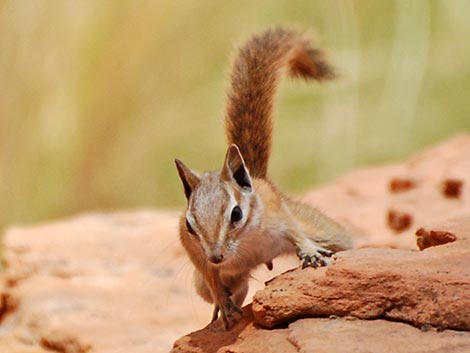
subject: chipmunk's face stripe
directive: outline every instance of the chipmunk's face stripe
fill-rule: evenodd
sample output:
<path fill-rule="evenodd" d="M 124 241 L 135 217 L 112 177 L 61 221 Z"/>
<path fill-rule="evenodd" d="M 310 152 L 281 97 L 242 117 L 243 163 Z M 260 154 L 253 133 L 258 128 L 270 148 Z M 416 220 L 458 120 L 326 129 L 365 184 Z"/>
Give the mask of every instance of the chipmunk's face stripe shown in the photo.
<path fill-rule="evenodd" d="M 250 198 L 243 194 L 238 188 L 234 188 L 229 184 L 227 184 L 225 190 L 227 194 L 228 198 L 226 204 L 224 213 L 220 223 L 219 233 L 217 239 L 217 245 L 221 247 L 225 244 L 228 244 L 227 237 L 234 228 L 234 224 L 236 228 L 243 227 L 246 221 L 247 216 L 250 212 Z M 237 205 L 240 209 L 241 218 L 237 222 L 232 225 L 232 214 Z M 233 241 L 230 241 L 231 246 L 226 249 L 230 252 L 233 252 L 237 249 Z"/>
<path fill-rule="evenodd" d="M 204 251 L 205 254 L 209 254 L 211 248 L 207 240 L 203 235 L 201 228 L 197 220 L 189 210 L 186 213 L 186 220 L 190 225 L 196 235 L 192 235 L 193 239 L 197 239 L 197 240 L 201 246 Z"/>
<path fill-rule="evenodd" d="M 246 221 L 246 225 L 255 225 L 259 224 L 259 220 L 260 216 L 261 213 L 259 208 L 260 204 L 260 201 L 258 196 L 256 195 L 252 195 L 254 196 L 250 197 L 249 204 L 249 208 L 250 212 L 248 213 Z"/>
<path fill-rule="evenodd" d="M 232 188 L 231 190 L 236 203 L 239 205 L 242 202 L 243 196 L 242 192 L 238 189 L 234 189 Z"/>
<path fill-rule="evenodd" d="M 218 239 L 217 243 L 220 244 L 224 244 L 225 242 L 226 237 L 230 224 L 230 217 L 232 208 L 237 204 L 237 200 L 235 198 L 234 190 L 230 187 L 226 187 L 225 190 L 226 191 L 228 196 L 228 200 L 226 208 L 224 212 L 223 219 L 222 217 L 221 222 L 218 234 Z"/>
<path fill-rule="evenodd" d="M 200 229 L 198 224 L 196 220 L 193 216 L 189 210 L 186 213 L 185 218 L 186 216 L 186 221 L 192 229 L 195 234 L 200 237 Z"/>

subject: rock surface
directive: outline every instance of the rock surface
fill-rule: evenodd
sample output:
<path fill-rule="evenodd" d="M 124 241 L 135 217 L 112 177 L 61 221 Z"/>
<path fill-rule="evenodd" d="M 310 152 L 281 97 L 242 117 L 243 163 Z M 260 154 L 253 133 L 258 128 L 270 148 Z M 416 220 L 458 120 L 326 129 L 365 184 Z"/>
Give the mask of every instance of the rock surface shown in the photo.
<path fill-rule="evenodd" d="M 0 321 L 3 313 L 4 318 L 0 325 L 0 352 L 39 352 L 54 351 L 67 353 L 84 352 L 131 352 L 136 353 L 153 352 L 168 352 L 176 338 L 203 326 L 210 320 L 212 308 L 195 294 L 192 284 L 192 272 L 190 264 L 177 238 L 177 213 L 145 211 L 105 214 L 90 214 L 78 216 L 67 220 L 31 227 L 18 227 L 9 229 L 3 238 L 5 271 L 3 275 L 4 287 L 0 286 Z M 271 276 L 266 269 L 260 268 L 254 276 L 249 299 L 256 290 L 263 287 L 263 280 Z M 276 263 L 276 273 L 295 266 L 297 259 L 279 259 Z"/>
<path fill-rule="evenodd" d="M 306 201 L 316 205 L 351 229 L 355 230 L 357 237 L 357 246 L 368 246 L 415 249 L 416 245 L 414 234 L 417 229 L 433 222 L 443 221 L 463 210 L 470 210 L 470 135 L 460 135 L 416 155 L 401 163 L 378 167 L 356 170 L 323 187 L 313 190 L 304 197 Z M 391 220 L 400 223 L 398 229 L 394 229 L 389 222 L 390 211 L 396 215 Z M 451 198 L 448 194 L 449 185 L 461 185 Z M 409 225 L 403 215 L 409 215 Z"/>
<path fill-rule="evenodd" d="M 11 228 L 4 237 L 7 288 L 10 295 L 19 300 L 18 310 L 6 316 L 0 327 L 0 352 L 41 352 L 46 351 L 71 352 L 162 352 L 169 350 L 168 332 L 192 330 L 195 326 L 189 322 L 181 306 L 198 309 L 198 304 L 192 306 L 188 278 L 180 277 L 179 271 L 184 267 L 184 256 L 175 239 L 175 216 L 171 214 L 148 212 L 108 215 L 87 215 L 60 222 L 33 227 Z M 171 236 L 175 245 L 167 242 Z"/>
<path fill-rule="evenodd" d="M 265 289 L 257 292 L 254 297 L 252 307 L 256 323 L 269 328 L 304 317 L 350 316 L 362 319 L 375 319 L 382 318 L 409 323 L 418 327 L 430 325 L 444 329 L 453 329 L 470 331 L 470 238 L 470 214 L 449 220 L 445 230 L 455 235 L 458 240 L 448 244 L 429 248 L 423 251 L 371 248 L 339 252 L 334 265 L 318 269 L 297 269 L 279 276 L 270 282 Z"/>
<path fill-rule="evenodd" d="M 366 352 L 383 353 L 394 353 L 398 352 L 415 353 L 444 352 L 461 353 L 468 353 L 470 346 L 470 332 L 448 331 L 438 332 L 432 328 L 421 330 L 406 324 L 382 320 L 355 320 L 340 318 L 326 318 L 304 319 L 293 322 L 285 328 L 270 330 L 259 329 L 249 318 L 240 322 L 232 331 L 227 333 L 219 323 L 212 324 L 204 329 L 190 334 L 182 338 L 175 343 L 172 353 L 186 353 L 190 352 L 207 353 L 290 353 L 307 352 L 336 353 Z"/>
<path fill-rule="evenodd" d="M 279 276 L 267 283 L 266 288 L 256 293 L 252 304 L 244 308 L 243 320 L 228 333 L 218 321 L 175 342 L 173 352 L 202 352 L 206 353 L 267 351 L 274 352 L 436 352 L 444 351 L 470 352 L 470 213 L 450 220 L 434 227 L 450 232 L 456 236 L 455 242 L 429 248 L 423 251 L 373 248 L 339 252 L 335 263 L 326 268 L 314 269 L 294 269 Z M 263 342 L 270 342 L 270 336 L 275 337 L 275 343 L 267 347 Z"/>
<path fill-rule="evenodd" d="M 466 328 L 469 321 L 464 304 L 468 297 L 468 258 L 462 254 L 467 251 L 468 219 L 457 214 L 470 210 L 470 136 L 458 136 L 401 164 L 355 171 L 329 185 L 311 192 L 304 198 L 356 231 L 358 246 L 383 246 L 416 250 L 415 232 L 420 228 L 420 247 L 425 251 L 364 249 L 341 253 L 333 266 L 325 269 L 290 272 L 272 281 L 268 287 L 257 295 L 253 308 L 247 306 L 242 320 L 232 331 L 226 332 L 220 323 L 216 322 L 177 341 L 174 352 L 336 352 L 368 349 L 375 352 L 393 351 L 399 341 L 410 352 L 441 351 L 443 347 L 456 352 L 470 351 L 468 332 L 438 331 L 434 329 L 424 332 L 408 324 L 382 320 L 393 319 L 428 328 L 428 323 L 438 326 Z M 177 239 L 177 213 L 136 211 L 107 214 L 90 214 L 42 225 L 10 228 L 3 238 L 4 271 L 0 283 L 0 352 L 168 352 L 176 338 L 206 325 L 211 315 L 211 307 L 199 298 L 192 287 L 192 268 Z M 303 285 L 291 283 L 291 288 L 323 302 L 331 310 L 320 314 L 353 317 L 380 317 L 381 320 L 301 319 L 272 330 L 263 329 L 255 321 L 273 317 L 272 325 L 283 312 L 282 322 L 296 320 L 299 310 L 282 304 L 281 292 L 268 292 L 294 275 L 307 276 Z M 255 273 L 248 297 L 249 302 L 255 291 L 264 287 L 264 281 L 299 264 L 296 258 L 277 259 L 272 273 L 262 267 Z M 411 222 L 405 230 L 392 229 L 387 221 L 390 210 L 409 214 Z M 319 287 L 324 295 L 336 297 L 319 297 L 320 290 L 312 290 L 312 284 Z M 290 299 L 290 304 L 302 304 L 302 300 Z M 349 285 L 346 295 L 339 289 Z M 452 292 L 459 285 L 464 292 Z M 370 288 L 383 290 L 378 295 Z"/>

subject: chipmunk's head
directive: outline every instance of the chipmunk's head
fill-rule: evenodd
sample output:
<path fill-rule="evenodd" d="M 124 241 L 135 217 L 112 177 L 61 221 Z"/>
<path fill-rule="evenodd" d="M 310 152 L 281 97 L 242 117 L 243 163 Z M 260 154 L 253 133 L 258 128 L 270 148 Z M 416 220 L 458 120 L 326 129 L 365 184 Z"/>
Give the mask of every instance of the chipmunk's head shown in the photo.
<path fill-rule="evenodd" d="M 214 264 L 221 264 L 235 257 L 241 239 L 246 229 L 257 221 L 257 214 L 258 200 L 254 193 L 252 180 L 237 145 L 232 145 L 227 150 L 224 165 L 221 171 L 209 172 L 201 176 L 198 175 L 187 167 L 179 160 L 175 160 L 178 172 L 181 178 L 188 203 L 185 218 L 185 236 L 194 244 L 199 244 L 208 260 Z"/>

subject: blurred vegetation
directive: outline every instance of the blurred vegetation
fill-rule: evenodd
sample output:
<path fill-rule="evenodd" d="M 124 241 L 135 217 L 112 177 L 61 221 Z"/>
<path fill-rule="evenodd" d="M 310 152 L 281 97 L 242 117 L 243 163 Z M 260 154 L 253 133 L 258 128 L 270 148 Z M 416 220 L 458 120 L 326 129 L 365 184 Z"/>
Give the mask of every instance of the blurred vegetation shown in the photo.
<path fill-rule="evenodd" d="M 117 209 L 141 207 L 179 207 L 185 203 L 172 158 L 178 157 L 197 170 L 215 169 L 221 165 L 226 145 L 222 122 L 227 72 L 234 47 L 253 33 L 271 25 L 286 24 L 316 33 L 343 77 L 338 81 L 322 85 L 283 81 L 276 109 L 276 124 L 273 156 L 270 167 L 272 178 L 286 190 L 301 192 L 319 182 L 327 181 L 354 167 L 396 160 L 439 140 L 470 128 L 470 44 L 470 2 L 466 0 L 430 1 L 378 1 L 374 0 L 348 1 L 277 0 L 273 1 L 0 1 L 0 227 L 13 223 L 27 223 L 93 209 Z"/>

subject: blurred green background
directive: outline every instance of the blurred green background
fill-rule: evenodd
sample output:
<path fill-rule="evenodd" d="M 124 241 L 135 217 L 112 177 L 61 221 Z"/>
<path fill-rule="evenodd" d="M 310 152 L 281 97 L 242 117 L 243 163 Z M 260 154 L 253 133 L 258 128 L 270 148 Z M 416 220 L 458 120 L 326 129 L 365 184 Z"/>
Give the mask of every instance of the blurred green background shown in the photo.
<path fill-rule="evenodd" d="M 270 169 L 273 179 L 286 191 L 300 193 L 320 182 L 325 182 L 355 167 L 400 159 L 423 147 L 470 128 L 470 0 L 414 1 L 294 1 L 46 1 L 0 1 L 0 228 L 12 223 L 28 223 L 62 216 L 85 210 L 154 207 L 166 208 L 183 207 L 184 199 L 172 159 L 178 157 L 197 170 L 215 169 L 221 165 L 226 145 L 222 122 L 227 73 L 234 48 L 251 34 L 272 25 L 285 24 L 316 33 L 341 73 L 339 81 L 322 85 L 284 80 L 276 107 L 276 125 L 273 156 Z"/>

